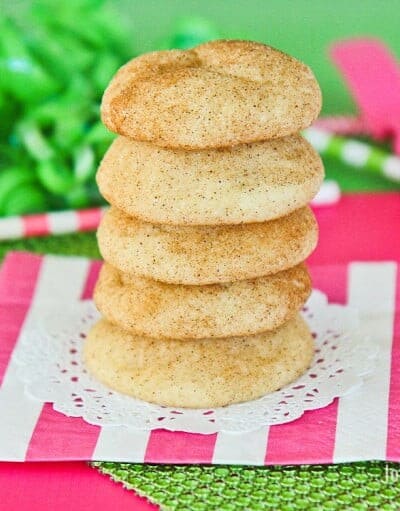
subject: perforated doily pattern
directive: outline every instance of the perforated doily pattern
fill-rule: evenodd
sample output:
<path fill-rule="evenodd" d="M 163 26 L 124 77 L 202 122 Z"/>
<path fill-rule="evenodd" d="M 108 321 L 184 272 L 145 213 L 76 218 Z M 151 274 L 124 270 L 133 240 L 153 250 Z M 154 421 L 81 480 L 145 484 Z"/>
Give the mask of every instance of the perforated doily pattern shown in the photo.
<path fill-rule="evenodd" d="M 314 290 L 303 311 L 303 315 L 309 324 L 316 344 L 316 351 L 312 367 L 293 384 L 257 400 L 210 410 L 176 409 L 154 405 L 111 391 L 87 373 L 82 360 L 82 345 L 90 327 L 99 317 L 93 303 L 88 301 L 77 303 L 68 311 L 55 309 L 45 318 L 39 318 L 36 324 L 23 338 L 18 353 L 19 375 L 25 383 L 27 393 L 39 400 L 53 403 L 54 409 L 70 416 L 80 416 L 89 423 L 103 426 L 110 425 L 124 425 L 139 429 L 151 430 L 162 427 L 166 429 L 202 433 L 251 431 L 263 426 L 289 422 L 301 416 L 305 411 L 324 407 L 336 397 L 341 396 L 362 384 L 362 377 L 372 370 L 376 349 L 369 340 L 359 336 L 357 312 L 349 307 L 329 304 L 325 295 Z"/>

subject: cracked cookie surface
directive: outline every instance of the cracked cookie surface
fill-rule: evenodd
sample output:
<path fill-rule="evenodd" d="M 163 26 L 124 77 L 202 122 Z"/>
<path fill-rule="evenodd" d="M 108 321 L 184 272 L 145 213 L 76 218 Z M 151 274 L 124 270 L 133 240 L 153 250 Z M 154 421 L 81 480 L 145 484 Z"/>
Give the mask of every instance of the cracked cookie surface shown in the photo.
<path fill-rule="evenodd" d="M 174 50 L 153 52 L 131 60 L 117 72 L 104 94 L 101 111 L 104 124 L 112 131 L 136 140 L 151 142 L 159 146 L 192 149 L 223 147 L 281 137 L 295 133 L 309 126 L 318 116 L 321 106 L 321 92 L 312 71 L 304 64 L 280 51 L 260 43 L 245 41 L 228 41 L 222 40 L 203 44 L 191 50 Z"/>

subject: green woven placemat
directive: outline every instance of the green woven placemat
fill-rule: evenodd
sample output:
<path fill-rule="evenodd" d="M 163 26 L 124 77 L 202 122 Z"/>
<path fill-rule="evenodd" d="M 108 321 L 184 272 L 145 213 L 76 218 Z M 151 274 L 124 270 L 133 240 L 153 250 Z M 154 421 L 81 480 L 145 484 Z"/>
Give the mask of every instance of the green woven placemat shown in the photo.
<path fill-rule="evenodd" d="M 400 467 L 380 462 L 370 462 L 345 465 L 294 467 L 259 467 L 165 466 L 110 463 L 94 464 L 97 468 L 128 488 L 135 490 L 167 510 L 213 511 L 274 509 L 279 510 L 315 509 L 322 510 L 338 509 L 361 510 L 400 510 Z M 99 257 L 94 233 L 82 233 L 54 237 L 26 239 L 0 243 L 0 260 L 9 250 L 25 250 L 34 252 Z M 399 480 L 395 481 L 397 473 Z"/>
<path fill-rule="evenodd" d="M 397 472 L 396 465 L 377 462 L 338 465 L 283 467 L 193 466 L 164 466 L 115 463 L 93 463 L 99 470 L 129 489 L 134 489 L 139 495 L 146 496 L 151 502 L 159 504 L 163 510 L 174 511 L 193 511 L 288 510 L 388 510 L 394 511 L 400 509 L 400 486 L 396 479 Z"/>
<path fill-rule="evenodd" d="M 72 234 L 39 238 L 29 238 L 10 241 L 6 241 L 0 242 L 0 262 L 9 251 L 26 251 L 44 254 L 77 255 L 93 258 L 101 258 L 97 246 L 95 233 L 77 233 Z"/>

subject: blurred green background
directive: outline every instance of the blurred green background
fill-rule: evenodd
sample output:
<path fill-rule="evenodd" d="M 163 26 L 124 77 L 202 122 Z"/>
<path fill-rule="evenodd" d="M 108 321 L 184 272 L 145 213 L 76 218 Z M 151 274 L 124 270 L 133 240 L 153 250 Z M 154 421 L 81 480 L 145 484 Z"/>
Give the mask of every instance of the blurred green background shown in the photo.
<path fill-rule="evenodd" d="M 186 48 L 203 41 L 220 37 L 253 39 L 275 46 L 304 61 L 313 69 L 321 85 L 324 98 L 323 114 L 349 114 L 355 112 L 355 107 L 339 75 L 329 60 L 329 47 L 333 42 L 343 38 L 372 35 L 381 39 L 400 57 L 400 0 L 338 0 L 331 2 L 320 0 L 249 0 L 245 1 L 111 0 L 35 0 L 31 2 L 2 0 L 0 20 L 0 216 L 69 208 L 85 207 L 102 203 L 94 179 L 96 167 L 113 137 L 99 122 L 99 106 L 102 92 L 118 67 L 131 57 L 150 50 L 172 48 Z M 337 179 L 344 191 L 393 189 L 394 185 L 377 176 L 361 175 L 341 163 L 324 158 L 328 177 Z"/>
<path fill-rule="evenodd" d="M 181 17 L 200 16 L 214 22 L 222 37 L 251 39 L 272 45 L 298 58 L 308 64 L 313 70 L 320 82 L 324 97 L 323 114 L 349 113 L 354 111 L 354 106 L 338 73 L 328 58 L 328 50 L 331 43 L 340 39 L 365 35 L 379 37 L 400 57 L 400 0 L 244 0 L 240 1 L 208 0 L 188 0 L 184 2 L 177 0 L 130 0 L 120 4 L 131 24 L 137 51 L 149 51 L 155 49 L 162 38 L 176 30 L 176 20 Z"/>

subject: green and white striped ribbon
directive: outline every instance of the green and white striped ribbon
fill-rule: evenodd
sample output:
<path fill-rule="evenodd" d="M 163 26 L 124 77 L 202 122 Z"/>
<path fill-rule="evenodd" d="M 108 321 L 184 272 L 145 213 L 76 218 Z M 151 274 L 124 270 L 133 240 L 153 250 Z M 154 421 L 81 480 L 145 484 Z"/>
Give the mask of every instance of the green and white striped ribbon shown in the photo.
<path fill-rule="evenodd" d="M 311 127 L 303 131 L 303 135 L 320 154 L 336 158 L 356 168 L 382 175 L 388 179 L 393 181 L 400 182 L 400 157 L 388 153 L 381 149 L 367 143 L 363 142 L 357 140 L 336 135 L 318 128 Z"/>

